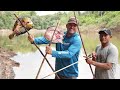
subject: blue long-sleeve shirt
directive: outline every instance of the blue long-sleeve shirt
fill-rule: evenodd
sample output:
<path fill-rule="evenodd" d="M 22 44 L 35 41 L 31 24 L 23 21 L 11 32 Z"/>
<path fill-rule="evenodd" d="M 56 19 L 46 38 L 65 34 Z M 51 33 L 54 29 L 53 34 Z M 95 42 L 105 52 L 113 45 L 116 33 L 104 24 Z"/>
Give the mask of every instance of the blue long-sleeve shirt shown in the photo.
<path fill-rule="evenodd" d="M 52 50 L 52 57 L 56 57 L 55 70 L 58 70 L 69 65 L 78 61 L 80 50 L 82 45 L 81 44 L 81 40 L 79 36 L 80 35 L 76 33 L 74 34 L 70 37 L 66 37 L 66 33 L 65 33 L 63 41 L 63 43 L 57 43 L 56 46 L 56 51 L 54 50 Z M 73 76 L 78 77 L 78 64 L 79 63 L 75 64 L 57 73 L 60 75 L 64 76 L 69 77 Z M 35 38 L 34 41 L 36 44 L 48 44 L 49 42 L 48 40 L 43 37 L 37 37 L 39 38 Z"/>

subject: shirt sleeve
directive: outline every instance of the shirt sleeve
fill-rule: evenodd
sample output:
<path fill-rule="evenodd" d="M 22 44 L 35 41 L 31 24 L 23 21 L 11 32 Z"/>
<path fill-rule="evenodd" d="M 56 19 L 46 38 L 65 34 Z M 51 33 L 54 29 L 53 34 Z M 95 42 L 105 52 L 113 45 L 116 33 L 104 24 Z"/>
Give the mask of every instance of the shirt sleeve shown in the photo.
<path fill-rule="evenodd" d="M 95 49 L 96 54 L 97 52 L 97 51 L 100 46 L 101 45 L 97 45 Z"/>
<path fill-rule="evenodd" d="M 114 63 L 118 63 L 118 49 L 115 47 L 111 47 L 109 50 L 107 60 L 107 62 Z"/>
<path fill-rule="evenodd" d="M 51 41 L 49 41 L 44 37 L 38 37 L 34 39 L 34 42 L 39 45 L 40 44 L 47 44 Z"/>
<path fill-rule="evenodd" d="M 57 51 L 53 50 L 52 53 L 52 57 L 61 58 L 69 58 L 73 57 L 76 53 L 77 52 L 79 51 L 81 47 L 81 42 L 79 38 L 77 41 L 75 39 L 69 48 L 67 49 L 69 50 L 61 51 Z"/>

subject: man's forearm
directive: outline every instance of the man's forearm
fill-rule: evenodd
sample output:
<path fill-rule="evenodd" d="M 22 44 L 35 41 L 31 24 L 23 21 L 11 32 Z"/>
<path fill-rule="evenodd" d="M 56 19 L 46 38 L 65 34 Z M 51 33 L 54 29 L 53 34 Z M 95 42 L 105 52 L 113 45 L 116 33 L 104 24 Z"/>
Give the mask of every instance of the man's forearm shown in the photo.
<path fill-rule="evenodd" d="M 94 61 L 93 61 L 92 65 L 93 65 L 102 69 L 105 69 L 109 70 L 112 66 L 112 64 L 110 63 L 102 63 Z"/>

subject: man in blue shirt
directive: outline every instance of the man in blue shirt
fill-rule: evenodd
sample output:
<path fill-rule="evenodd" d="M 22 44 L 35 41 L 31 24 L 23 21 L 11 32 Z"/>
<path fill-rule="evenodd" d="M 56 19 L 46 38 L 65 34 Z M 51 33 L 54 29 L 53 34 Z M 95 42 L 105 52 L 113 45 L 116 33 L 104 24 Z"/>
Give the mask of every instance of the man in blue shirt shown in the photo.
<path fill-rule="evenodd" d="M 46 52 L 47 54 L 51 54 L 53 58 L 54 56 L 56 59 L 55 67 L 55 71 L 56 71 L 69 65 L 78 61 L 79 57 L 80 50 L 82 46 L 81 40 L 79 34 L 77 32 L 77 27 L 78 23 L 77 25 L 76 20 L 74 17 L 71 17 L 68 21 L 68 23 L 66 25 L 67 31 L 66 31 L 64 36 L 63 43 L 56 43 L 56 50 L 52 50 L 50 46 L 46 46 Z M 62 79 L 77 79 L 79 71 L 78 70 L 78 63 L 73 65 L 72 66 L 65 69 L 57 73 L 61 80 Z M 28 36 L 28 40 L 32 43 L 33 41 L 37 44 L 47 44 L 50 42 L 44 37 L 33 38 L 33 36 Z M 55 79 L 58 79 L 56 76 Z"/>

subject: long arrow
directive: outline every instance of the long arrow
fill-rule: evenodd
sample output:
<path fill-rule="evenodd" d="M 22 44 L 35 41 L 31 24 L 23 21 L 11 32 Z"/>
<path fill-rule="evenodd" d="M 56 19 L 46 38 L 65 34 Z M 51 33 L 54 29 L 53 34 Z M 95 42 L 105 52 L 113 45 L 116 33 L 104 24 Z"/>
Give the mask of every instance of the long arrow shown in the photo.
<path fill-rule="evenodd" d="M 40 52 L 44 58 L 47 62 L 49 66 L 50 66 L 54 73 L 54 71 L 55 71 L 45 56 L 38 46 L 37 46 L 35 42 L 33 40 L 33 43 Z M 24 26 L 24 28 L 28 34 L 29 36 L 30 34 L 27 29 L 23 24 L 16 14 L 14 14 L 15 16 L 19 21 L 22 26 L 23 28 Z M 58 74 L 57 76 L 59 77 Z"/>
<path fill-rule="evenodd" d="M 82 43 L 85 54 L 87 57 L 87 55 L 84 44 L 82 38 L 78 24 L 78 22 L 76 16 L 75 11 L 72 12 L 74 12 L 74 16 L 76 20 L 78 30 Z M 94 75 L 91 65 L 89 63 L 89 66 L 91 70 L 91 71 L 94 78 Z"/>
<path fill-rule="evenodd" d="M 40 67 L 36 76 L 36 80 L 37 79 L 39 74 L 44 62 L 47 55 L 47 53 L 46 53 L 44 58 L 43 59 L 42 63 L 41 63 Z M 60 22 L 60 19 L 57 23 L 57 26 L 56 26 L 51 39 L 49 45 L 50 47 L 52 43 L 52 42 L 55 32 L 57 29 Z M 58 75 L 57 74 L 58 79 L 60 79 Z M 53 70 L 53 72 L 54 72 L 54 71 Z"/>
<path fill-rule="evenodd" d="M 74 65 L 80 62 L 81 61 L 76 61 L 78 62 L 73 63 L 62 68 L 54 72 L 47 75 L 40 79 L 43 79 L 52 75 L 61 71 Z M 93 54 L 91 54 L 87 56 L 89 57 L 87 58 L 92 58 L 91 55 Z"/>

